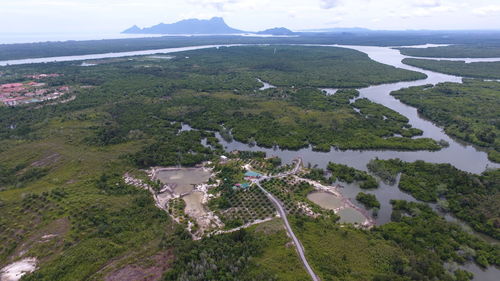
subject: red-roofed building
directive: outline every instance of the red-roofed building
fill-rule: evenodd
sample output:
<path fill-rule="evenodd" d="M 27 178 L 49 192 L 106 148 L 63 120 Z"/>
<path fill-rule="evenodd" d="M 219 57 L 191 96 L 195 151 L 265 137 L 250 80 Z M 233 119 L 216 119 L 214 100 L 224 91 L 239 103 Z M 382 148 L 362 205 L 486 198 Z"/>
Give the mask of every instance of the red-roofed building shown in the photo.
<path fill-rule="evenodd" d="M 0 89 L 3 93 L 16 93 L 21 92 L 26 90 L 26 88 L 22 86 L 21 87 L 5 88 Z"/>
<path fill-rule="evenodd" d="M 3 89 L 8 89 L 21 87 L 24 85 L 21 83 L 10 83 L 8 84 L 4 84 L 0 85 L 0 88 Z"/>
<path fill-rule="evenodd" d="M 42 74 L 28 75 L 24 77 L 35 79 L 40 79 L 52 77 L 58 77 L 62 75 L 59 74 L 54 73 L 50 74 Z"/>
<path fill-rule="evenodd" d="M 4 104 L 10 106 L 14 106 L 18 104 L 23 100 L 25 100 L 25 98 L 23 97 L 18 97 L 14 98 L 4 99 L 3 102 Z"/>

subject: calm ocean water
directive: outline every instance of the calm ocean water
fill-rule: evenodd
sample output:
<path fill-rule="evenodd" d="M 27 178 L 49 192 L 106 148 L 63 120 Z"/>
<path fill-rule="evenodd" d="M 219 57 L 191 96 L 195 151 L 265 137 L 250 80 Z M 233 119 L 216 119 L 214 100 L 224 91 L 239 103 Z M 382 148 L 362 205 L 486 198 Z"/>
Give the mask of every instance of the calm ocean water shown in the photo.
<path fill-rule="evenodd" d="M 0 33 L 0 44 L 27 43 L 43 42 L 54 41 L 64 41 L 75 40 L 73 41 L 90 40 L 113 39 L 132 38 L 158 37 L 163 35 L 147 34 L 131 34 L 109 33 L 98 34 L 96 33 L 85 33 L 81 34 L 77 33 Z"/>
<path fill-rule="evenodd" d="M 43 42 L 66 41 L 100 40 L 105 39 L 114 39 L 137 38 L 159 37 L 164 36 L 183 36 L 187 37 L 196 36 L 215 36 L 219 34 L 131 34 L 109 33 L 81 33 L 83 34 L 77 33 L 0 33 L 0 44 L 30 43 Z M 278 35 L 256 34 L 251 33 L 247 34 L 231 34 L 236 35 L 250 37 L 296 37 L 294 36 Z"/>

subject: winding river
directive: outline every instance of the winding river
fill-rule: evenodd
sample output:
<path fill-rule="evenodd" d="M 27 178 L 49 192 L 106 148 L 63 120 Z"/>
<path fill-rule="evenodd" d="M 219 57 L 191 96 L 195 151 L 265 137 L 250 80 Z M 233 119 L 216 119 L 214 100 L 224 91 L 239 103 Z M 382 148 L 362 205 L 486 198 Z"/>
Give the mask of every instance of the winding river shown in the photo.
<path fill-rule="evenodd" d="M 420 116 L 415 108 L 404 104 L 389 94 L 393 91 L 408 87 L 447 82 L 462 83 L 462 77 L 434 72 L 406 65 L 401 62 L 406 56 L 402 55 L 398 50 L 387 47 L 359 46 L 331 45 L 308 45 L 312 46 L 325 46 L 349 48 L 365 53 L 372 59 L 378 62 L 400 68 L 424 73 L 429 77 L 422 80 L 377 85 L 359 89 L 361 96 L 390 108 L 406 116 L 413 127 L 423 130 L 423 137 L 446 141 L 451 145 L 438 151 L 404 151 L 382 150 L 333 150 L 329 152 L 314 152 L 311 147 L 296 151 L 264 148 L 235 141 L 230 142 L 224 141 L 218 133 L 217 136 L 227 151 L 238 150 L 264 151 L 270 156 L 278 156 L 286 163 L 291 163 L 294 158 L 301 157 L 305 163 L 310 163 L 324 169 L 329 161 L 344 164 L 362 170 L 367 170 L 366 164 L 372 159 L 376 157 L 383 159 L 399 158 L 410 162 L 421 160 L 434 163 L 448 163 L 462 170 L 473 173 L 480 173 L 489 168 L 500 168 L 500 164 L 489 161 L 485 152 L 475 146 L 463 143 L 452 138 L 445 134 L 443 130 L 430 121 Z M 24 64 L 84 60 L 171 53 L 209 48 L 238 46 L 240 45 L 208 45 L 206 46 L 199 46 L 118 53 L 99 54 L 79 56 L 57 57 L 4 61 L 0 61 L 0 66 Z M 389 185 L 382 183 L 379 188 L 369 192 L 375 194 L 382 204 L 376 223 L 381 224 L 390 221 L 391 207 L 389 201 L 393 199 L 416 201 L 412 196 L 401 191 L 397 188 L 397 184 Z M 473 264 L 469 264 L 465 267 L 475 274 L 475 280 L 493 280 L 500 275 L 500 270 L 493 267 L 484 271 Z M 356 202 L 354 198 L 360 189 L 356 184 L 339 183 L 346 187 L 341 190 L 344 195 Z M 500 58 L 484 58 L 476 61 L 499 61 Z M 469 58 L 449 60 L 460 60 L 471 62 Z M 264 87 L 273 87 L 266 83 Z"/>

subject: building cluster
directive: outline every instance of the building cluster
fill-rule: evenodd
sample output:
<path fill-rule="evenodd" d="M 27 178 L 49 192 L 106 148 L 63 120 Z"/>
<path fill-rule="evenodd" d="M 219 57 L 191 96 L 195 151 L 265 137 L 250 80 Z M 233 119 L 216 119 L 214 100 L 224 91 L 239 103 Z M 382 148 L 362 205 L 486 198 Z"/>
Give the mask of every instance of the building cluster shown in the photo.
<path fill-rule="evenodd" d="M 249 188 L 251 186 L 250 182 L 254 180 L 259 179 L 262 177 L 262 174 L 252 171 L 247 171 L 244 175 L 244 181 L 240 183 L 235 184 L 232 188 L 235 190 L 237 189 L 241 189 L 245 190 Z"/>
<path fill-rule="evenodd" d="M 46 78 L 50 78 L 57 77 L 61 76 L 61 74 L 53 73 L 51 74 L 40 74 L 26 75 L 25 77 L 30 79 L 34 79 L 38 80 Z"/>
<path fill-rule="evenodd" d="M 48 87 L 46 83 L 30 81 L 31 82 L 0 84 L 0 104 L 3 104 L 7 106 L 15 106 L 19 105 L 39 102 L 56 99 L 69 92 L 69 86 L 53 87 Z M 39 74 L 27 76 L 33 79 L 37 79 L 37 80 L 49 77 L 56 77 L 60 74 Z"/>

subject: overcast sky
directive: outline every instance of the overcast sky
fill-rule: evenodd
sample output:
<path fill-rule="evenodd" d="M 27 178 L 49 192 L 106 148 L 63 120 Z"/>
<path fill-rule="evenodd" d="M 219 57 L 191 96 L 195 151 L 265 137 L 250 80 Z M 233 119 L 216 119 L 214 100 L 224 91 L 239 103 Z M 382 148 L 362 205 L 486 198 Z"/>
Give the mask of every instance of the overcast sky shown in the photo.
<path fill-rule="evenodd" d="M 374 29 L 500 29 L 500 0 L 0 0 L 0 33 L 63 32 L 77 32 L 81 33 L 104 32 L 110 33 L 119 32 L 135 23 L 141 27 L 150 26 L 161 22 L 169 23 L 188 18 L 210 18 L 214 16 L 222 16 L 230 26 L 244 30 L 255 31 L 272 27 L 283 26 L 295 30 L 315 28 L 346 27 L 364 27 Z"/>

